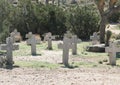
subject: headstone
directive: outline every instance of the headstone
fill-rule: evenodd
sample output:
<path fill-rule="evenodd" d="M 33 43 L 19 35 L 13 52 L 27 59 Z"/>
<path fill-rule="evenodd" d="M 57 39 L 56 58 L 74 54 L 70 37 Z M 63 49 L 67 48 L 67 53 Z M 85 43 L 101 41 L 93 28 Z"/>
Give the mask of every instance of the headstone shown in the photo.
<path fill-rule="evenodd" d="M 48 41 L 48 45 L 47 49 L 52 49 L 52 40 L 55 39 L 55 36 L 51 36 L 53 35 L 49 32 L 48 34 L 47 32 L 44 38 L 44 41 Z"/>
<path fill-rule="evenodd" d="M 96 33 L 98 32 L 94 32 L 92 37 L 91 35 L 90 38 L 92 41 L 92 45 L 95 45 L 99 43 L 100 36 Z"/>
<path fill-rule="evenodd" d="M 30 33 L 26 34 L 26 38 L 30 39 L 33 35 L 32 32 L 28 32 Z M 36 39 L 35 37 L 36 43 L 36 44 L 40 44 L 41 40 L 42 39 Z M 27 41 L 27 45 L 31 45 L 28 43 L 28 39 Z"/>
<path fill-rule="evenodd" d="M 77 53 L 77 43 L 79 43 L 83 40 L 77 38 L 76 34 L 75 36 L 74 34 L 71 39 L 71 43 L 73 44 L 72 53 L 74 55 L 78 54 Z"/>
<path fill-rule="evenodd" d="M 64 35 L 64 37 L 72 38 L 73 35 L 72 34 L 70 31 L 67 31 Z"/>
<path fill-rule="evenodd" d="M 71 44 L 71 39 L 66 37 L 64 37 L 63 42 L 63 44 L 58 44 L 58 48 L 61 49 L 63 49 L 63 53 L 62 60 L 63 64 L 68 67 L 69 65 L 68 61 L 69 59 L 69 49 L 72 49 L 73 48 L 73 44 Z"/>
<path fill-rule="evenodd" d="M 0 48 L 1 46 L 1 50 L 6 50 L 7 54 L 6 55 L 7 61 L 7 65 L 8 65 L 12 66 L 13 64 L 13 50 L 18 50 L 19 48 L 19 46 L 15 44 L 13 44 L 13 38 L 9 37 L 6 39 L 6 44 L 1 44 Z"/>
<path fill-rule="evenodd" d="M 31 45 L 31 53 L 32 55 L 36 55 L 36 47 L 37 41 L 36 43 L 35 35 L 32 35 L 31 38 L 28 39 L 27 42 L 28 45 Z"/>
<path fill-rule="evenodd" d="M 14 31 L 10 33 L 10 37 L 14 38 L 13 39 L 13 42 L 20 41 L 21 41 L 21 37 L 20 32 L 16 31 L 18 30 L 16 28 Z"/>
<path fill-rule="evenodd" d="M 110 46 L 105 48 L 105 53 L 106 51 L 109 55 L 109 61 L 110 65 L 116 65 L 116 56 L 117 52 L 120 52 L 120 42 L 116 41 L 112 42 L 110 42 Z"/>

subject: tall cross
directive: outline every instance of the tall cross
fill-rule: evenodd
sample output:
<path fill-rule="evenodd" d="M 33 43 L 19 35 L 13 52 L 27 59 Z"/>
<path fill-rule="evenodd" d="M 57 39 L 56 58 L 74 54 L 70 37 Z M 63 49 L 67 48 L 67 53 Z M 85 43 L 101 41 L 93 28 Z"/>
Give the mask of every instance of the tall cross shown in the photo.
<path fill-rule="evenodd" d="M 55 36 L 52 36 L 52 34 L 50 32 L 46 34 L 44 38 L 44 41 L 48 41 L 48 47 L 46 48 L 51 49 L 52 49 L 52 40 L 55 39 Z"/>
<path fill-rule="evenodd" d="M 63 42 L 63 44 L 59 43 L 61 44 L 58 44 L 58 48 L 61 49 L 63 49 L 63 52 L 62 61 L 65 66 L 69 66 L 68 59 L 69 61 L 69 49 L 72 49 L 73 48 L 73 44 L 71 44 L 71 39 L 66 37 L 64 37 Z"/>
<path fill-rule="evenodd" d="M 1 46 L 1 50 L 6 50 L 7 54 L 6 55 L 7 60 L 7 64 L 11 66 L 13 65 L 13 50 L 19 50 L 19 46 L 14 44 L 13 43 L 13 38 L 9 37 L 6 39 L 6 44 L 1 44 L 0 48 Z"/>
<path fill-rule="evenodd" d="M 116 53 L 119 52 L 120 52 L 120 47 L 119 48 L 118 43 L 120 45 L 120 43 L 114 42 L 110 42 L 110 46 L 105 48 L 105 53 L 106 51 L 109 55 L 109 63 L 112 65 L 116 65 Z"/>
<path fill-rule="evenodd" d="M 93 46 L 94 45 L 97 44 L 100 38 L 97 34 L 98 33 L 94 32 L 92 37 L 91 35 L 90 38 L 92 41 Z"/>

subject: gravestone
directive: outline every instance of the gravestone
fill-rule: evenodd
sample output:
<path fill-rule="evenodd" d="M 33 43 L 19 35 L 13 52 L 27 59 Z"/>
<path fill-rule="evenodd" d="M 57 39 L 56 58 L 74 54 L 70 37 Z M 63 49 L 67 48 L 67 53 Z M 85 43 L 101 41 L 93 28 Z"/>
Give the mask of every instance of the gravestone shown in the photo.
<path fill-rule="evenodd" d="M 32 55 L 36 55 L 36 47 L 37 41 L 36 43 L 35 35 L 33 35 L 27 40 L 27 44 L 30 45 L 31 45 L 31 53 Z"/>
<path fill-rule="evenodd" d="M 46 34 L 44 38 L 44 41 L 48 41 L 48 45 L 47 49 L 50 49 L 48 50 L 52 49 L 52 40 L 55 39 L 55 36 L 51 36 L 53 35 L 49 32 L 47 33 Z"/>
<path fill-rule="evenodd" d="M 64 37 L 68 37 L 67 38 L 71 39 L 71 44 L 73 44 L 72 53 L 74 55 L 78 54 L 77 53 L 77 43 L 80 43 L 81 41 L 82 40 L 78 39 L 76 35 L 74 35 L 69 31 L 67 31 L 64 35 Z"/>
<path fill-rule="evenodd" d="M 63 49 L 63 53 L 62 60 L 63 64 L 68 67 L 69 65 L 68 61 L 69 59 L 69 49 L 72 49 L 73 48 L 73 44 L 71 44 L 71 39 L 67 37 L 64 37 L 63 42 L 63 44 L 59 43 L 61 44 L 58 44 L 58 48 L 61 49 Z"/>
<path fill-rule="evenodd" d="M 33 35 L 32 32 L 28 32 L 30 33 L 26 34 L 26 38 L 30 39 Z M 40 44 L 41 40 L 42 39 L 36 39 L 36 38 L 35 36 L 36 44 Z M 28 39 L 27 41 L 27 45 L 31 45 L 28 43 Z"/>
<path fill-rule="evenodd" d="M 76 35 L 73 35 L 71 39 L 71 44 L 73 44 L 72 53 L 74 55 L 78 54 L 77 53 L 77 43 L 80 43 L 81 41 L 81 39 L 78 39 Z"/>
<path fill-rule="evenodd" d="M 94 32 L 93 35 L 94 36 L 90 36 L 90 40 L 92 40 L 92 45 L 100 44 L 99 43 L 100 36 L 96 33 L 98 32 Z"/>
<path fill-rule="evenodd" d="M 6 53 L 7 62 L 7 65 L 12 66 L 13 66 L 13 51 L 15 50 L 19 50 L 19 46 L 15 44 L 13 44 L 13 38 L 9 37 L 6 39 L 6 44 L 1 44 L 0 48 L 2 49 L 0 50 L 6 50 L 7 55 Z"/>
<path fill-rule="evenodd" d="M 72 34 L 70 31 L 67 31 L 64 35 L 64 37 L 72 38 L 73 35 Z"/>
<path fill-rule="evenodd" d="M 10 33 L 10 37 L 14 38 L 13 39 L 13 42 L 21 41 L 21 37 L 20 32 L 16 31 L 18 30 L 16 28 L 14 31 Z"/>
<path fill-rule="evenodd" d="M 110 42 L 110 43 L 109 47 L 106 47 L 105 49 L 105 53 L 106 51 L 109 55 L 109 61 L 110 65 L 116 65 L 116 57 L 118 52 L 120 52 L 120 41 L 113 41 L 115 42 Z"/>

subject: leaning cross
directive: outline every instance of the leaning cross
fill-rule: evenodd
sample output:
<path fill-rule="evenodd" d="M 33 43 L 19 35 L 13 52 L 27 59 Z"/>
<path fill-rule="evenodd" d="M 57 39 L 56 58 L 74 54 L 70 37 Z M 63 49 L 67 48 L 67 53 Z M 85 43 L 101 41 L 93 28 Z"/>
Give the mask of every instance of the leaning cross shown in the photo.
<path fill-rule="evenodd" d="M 110 42 L 110 46 L 105 48 L 105 53 L 106 51 L 109 55 L 109 63 L 112 65 L 116 65 L 116 53 L 119 52 L 120 52 L 120 47 L 116 45 L 118 44 L 115 42 L 111 43 L 113 42 Z"/>
<path fill-rule="evenodd" d="M 55 36 L 52 36 L 52 34 L 50 32 L 46 34 L 44 38 L 44 41 L 48 41 L 48 47 L 46 48 L 51 49 L 52 49 L 52 40 L 55 39 Z"/>
<path fill-rule="evenodd" d="M 62 61 L 65 66 L 69 66 L 68 60 L 69 58 L 69 49 L 70 49 L 74 48 L 71 46 L 74 46 L 70 43 L 71 41 L 71 39 L 66 37 L 64 37 L 63 42 L 63 44 L 59 43 L 61 44 L 58 44 L 58 48 L 61 49 L 63 49 L 63 52 Z"/>
<path fill-rule="evenodd" d="M 15 50 L 19 50 L 19 46 L 14 44 L 13 46 L 13 38 L 9 37 L 6 39 L 6 44 L 1 44 L 1 50 L 6 50 L 7 54 L 6 53 L 7 61 L 8 65 L 12 66 L 13 64 L 13 52 L 11 51 Z"/>

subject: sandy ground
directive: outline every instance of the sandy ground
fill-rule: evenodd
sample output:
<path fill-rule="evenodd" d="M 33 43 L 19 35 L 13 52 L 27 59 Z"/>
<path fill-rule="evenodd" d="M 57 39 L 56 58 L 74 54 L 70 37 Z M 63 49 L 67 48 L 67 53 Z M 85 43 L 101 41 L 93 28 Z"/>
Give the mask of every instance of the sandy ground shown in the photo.
<path fill-rule="evenodd" d="M 120 79 L 120 69 L 119 67 L 107 68 L 87 68 L 85 67 L 70 69 L 62 67 L 55 69 L 46 69 L 40 68 L 42 69 L 28 68 L 17 67 L 13 69 L 12 70 L 0 69 L 0 85 L 120 85 L 119 81 Z M 47 62 L 54 63 L 61 63 L 62 57 L 61 58 L 62 52 L 63 51 L 50 51 L 44 50 L 43 53 L 45 55 L 40 56 L 30 57 L 29 58 L 24 56 L 20 57 L 14 57 L 14 61 L 24 60 L 25 61 L 35 60 Z M 83 58 L 75 58 L 71 57 L 70 59 L 70 61 L 94 61 L 92 60 L 91 60 Z M 70 55 L 71 56 L 71 52 Z"/>

